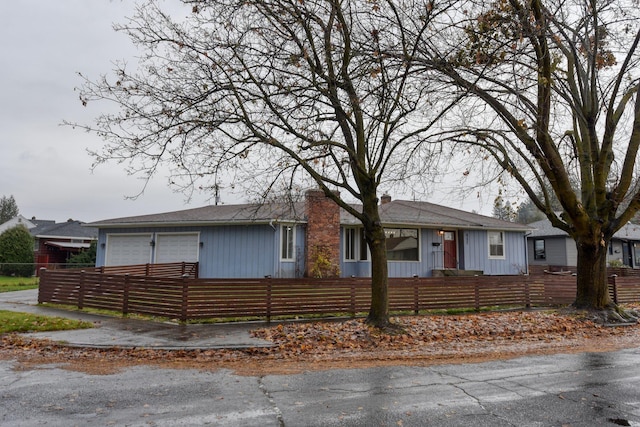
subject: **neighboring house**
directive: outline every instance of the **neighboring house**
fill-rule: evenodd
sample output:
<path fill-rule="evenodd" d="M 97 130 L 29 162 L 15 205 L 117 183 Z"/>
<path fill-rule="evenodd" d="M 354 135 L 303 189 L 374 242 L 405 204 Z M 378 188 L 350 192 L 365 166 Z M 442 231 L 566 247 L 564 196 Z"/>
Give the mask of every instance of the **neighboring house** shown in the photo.
<path fill-rule="evenodd" d="M 29 230 L 35 240 L 34 248 L 35 252 L 36 268 L 53 264 L 64 264 L 71 256 L 89 248 L 92 241 L 97 240 L 98 230 L 91 227 L 85 227 L 83 222 L 70 219 L 68 221 L 60 223 L 50 220 L 39 220 L 34 217 L 30 221 L 36 225 Z"/>
<path fill-rule="evenodd" d="M 577 250 L 575 242 L 566 232 L 553 227 L 548 219 L 544 219 L 528 225 L 534 230 L 527 236 L 528 245 L 529 265 L 540 265 L 558 267 L 577 267 Z M 608 249 L 607 263 L 619 263 L 634 268 L 640 268 L 640 225 L 628 223 L 614 234 Z"/>
<path fill-rule="evenodd" d="M 22 225 L 30 229 L 36 225 L 21 215 L 19 215 L 4 223 L 0 224 L 0 234 L 9 229 L 19 225 Z"/>
<path fill-rule="evenodd" d="M 27 219 L 19 215 L 5 223 L 0 225 L 0 232 L 17 225 L 24 225 L 29 231 L 34 238 L 34 257 L 37 269 L 55 264 L 64 264 L 71 256 L 89 248 L 91 242 L 97 240 L 98 231 L 95 228 L 83 226 L 83 222 L 69 219 L 67 222 L 57 223 L 53 220 L 41 220 L 34 217 Z"/>
<path fill-rule="evenodd" d="M 165 213 L 112 219 L 95 222 L 88 225 L 98 228 L 97 266 L 189 261 L 199 261 L 199 278 L 233 278 L 327 276 L 331 275 L 369 277 L 371 269 L 370 255 L 363 239 L 362 227 L 357 220 L 317 190 L 309 190 L 304 202 L 290 204 L 244 205 L 219 205 Z M 525 273 L 526 269 L 526 226 L 424 202 L 391 201 L 389 196 L 383 196 L 380 212 L 387 236 L 389 277 L 430 276 L 443 273 L 500 275 Z"/>

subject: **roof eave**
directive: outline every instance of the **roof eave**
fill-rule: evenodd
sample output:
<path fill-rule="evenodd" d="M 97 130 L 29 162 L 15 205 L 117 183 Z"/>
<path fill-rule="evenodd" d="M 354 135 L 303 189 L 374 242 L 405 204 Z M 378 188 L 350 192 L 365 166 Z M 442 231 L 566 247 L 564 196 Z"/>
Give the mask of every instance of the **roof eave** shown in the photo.
<path fill-rule="evenodd" d="M 445 224 L 423 223 L 395 222 L 383 222 L 383 226 L 423 228 L 436 229 L 451 229 L 476 230 L 499 231 L 513 231 L 524 232 L 533 230 L 532 228 L 524 226 L 520 227 L 504 227 L 492 226 L 477 224 Z"/>
<path fill-rule="evenodd" d="M 283 219 L 277 219 L 246 220 L 239 220 L 235 221 L 231 220 L 211 221 L 158 221 L 109 223 L 91 223 L 91 227 L 104 229 L 109 228 L 128 228 L 151 227 L 190 227 L 213 226 L 236 225 L 266 225 L 282 223 L 295 224 L 302 224 L 307 222 L 303 220 Z"/>
<path fill-rule="evenodd" d="M 37 234 L 33 236 L 39 239 L 66 239 L 87 240 L 93 240 L 97 239 L 97 235 L 95 236 L 73 236 L 67 235 L 63 236 L 59 235 L 53 235 Z"/>

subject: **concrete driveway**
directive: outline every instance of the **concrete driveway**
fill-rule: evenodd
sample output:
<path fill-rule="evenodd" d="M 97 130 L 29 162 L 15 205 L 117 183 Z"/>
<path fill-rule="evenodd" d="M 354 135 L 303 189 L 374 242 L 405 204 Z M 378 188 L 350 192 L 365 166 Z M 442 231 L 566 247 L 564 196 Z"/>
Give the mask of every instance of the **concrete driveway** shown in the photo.
<path fill-rule="evenodd" d="M 64 331 L 56 331 L 25 334 L 32 337 L 49 339 L 64 343 L 69 346 L 88 347 L 112 347 L 116 346 L 124 348 L 141 347 L 160 349 L 204 349 L 241 348 L 271 346 L 272 342 L 252 337 L 249 331 L 265 324 L 261 322 L 246 322 L 215 324 L 201 324 L 183 325 L 179 324 L 137 320 L 128 318 L 106 316 L 39 306 L 37 302 L 37 289 L 23 291 L 0 293 L 0 310 L 11 310 L 51 316 L 57 316 L 92 322 L 95 328 Z"/>

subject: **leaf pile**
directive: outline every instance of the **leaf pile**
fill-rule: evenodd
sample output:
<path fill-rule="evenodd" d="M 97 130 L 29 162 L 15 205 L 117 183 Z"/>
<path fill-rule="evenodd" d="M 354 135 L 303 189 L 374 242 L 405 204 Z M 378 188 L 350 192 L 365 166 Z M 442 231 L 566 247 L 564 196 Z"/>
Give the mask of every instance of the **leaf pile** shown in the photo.
<path fill-rule="evenodd" d="M 513 311 L 452 316 L 412 316 L 393 318 L 394 323 L 402 327 L 402 332 L 390 334 L 369 326 L 361 319 L 340 321 L 292 322 L 257 329 L 252 332 L 254 336 L 274 342 L 274 346 L 267 348 L 208 350 L 166 350 L 139 348 L 73 348 L 49 341 L 33 339 L 16 334 L 3 335 L 0 350 L 0 359 L 15 359 L 25 368 L 42 363 L 56 363 L 67 368 L 93 373 L 107 374 L 128 366 L 143 364 L 174 368 L 217 369 L 226 368 L 247 374 L 288 373 L 306 370 L 406 364 L 421 365 L 491 360 L 526 355 L 568 352 L 604 351 L 637 346 L 640 339 L 640 325 L 618 328 L 605 327 L 580 317 L 556 312 L 533 311 L 521 312 Z"/>
<path fill-rule="evenodd" d="M 541 341 L 550 342 L 580 338 L 584 339 L 617 332 L 573 316 L 564 316 L 556 313 L 536 312 L 511 312 L 453 316 L 422 316 L 395 318 L 394 323 L 402 327 L 405 332 L 397 334 L 386 334 L 377 329 L 367 325 L 360 319 L 341 322 L 325 322 L 281 324 L 276 327 L 258 329 L 253 332 L 254 336 L 274 342 L 278 347 L 278 354 L 282 357 L 289 357 L 305 353 L 310 354 L 359 351 L 376 352 L 384 350 L 404 350 L 445 343 L 452 345 L 465 343 L 470 344 L 478 342 Z"/>

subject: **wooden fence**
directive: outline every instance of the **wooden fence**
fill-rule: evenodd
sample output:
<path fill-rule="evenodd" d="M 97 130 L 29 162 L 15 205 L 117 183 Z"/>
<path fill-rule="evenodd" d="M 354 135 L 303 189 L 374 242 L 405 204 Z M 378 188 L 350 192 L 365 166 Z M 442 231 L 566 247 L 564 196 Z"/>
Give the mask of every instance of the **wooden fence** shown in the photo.
<path fill-rule="evenodd" d="M 176 278 L 182 278 L 186 276 L 189 278 L 198 278 L 198 262 L 177 262 L 173 263 L 165 263 L 151 264 L 151 263 L 135 265 L 113 266 L 103 266 L 84 270 L 86 271 L 92 271 L 109 274 L 145 276 Z"/>
<path fill-rule="evenodd" d="M 314 279 L 197 279 L 147 276 L 96 271 L 60 270 L 53 271 L 43 270 L 40 275 L 39 303 L 55 303 L 87 308 L 103 309 L 121 312 L 125 315 L 131 313 L 151 315 L 178 319 L 182 321 L 207 318 L 236 318 L 253 317 L 270 319 L 275 316 L 302 315 L 354 315 L 368 311 L 371 297 L 370 278 Z M 575 277 L 559 275 L 537 276 L 491 276 L 424 278 L 389 278 L 389 302 L 391 311 L 419 313 L 426 310 L 458 308 L 476 308 L 499 306 L 547 306 L 573 303 L 576 292 Z M 613 277 L 610 284 L 611 296 L 619 303 L 640 301 L 640 279 L 631 277 Z"/>

